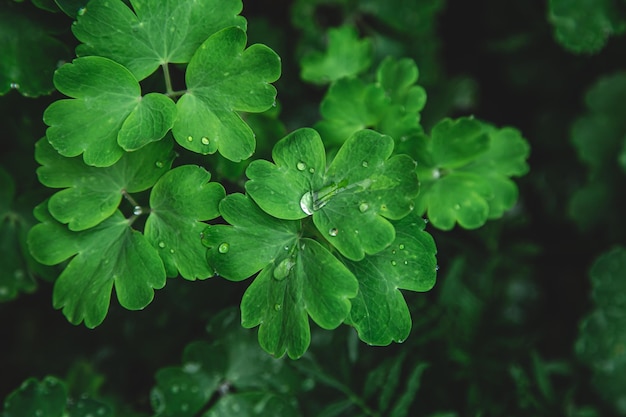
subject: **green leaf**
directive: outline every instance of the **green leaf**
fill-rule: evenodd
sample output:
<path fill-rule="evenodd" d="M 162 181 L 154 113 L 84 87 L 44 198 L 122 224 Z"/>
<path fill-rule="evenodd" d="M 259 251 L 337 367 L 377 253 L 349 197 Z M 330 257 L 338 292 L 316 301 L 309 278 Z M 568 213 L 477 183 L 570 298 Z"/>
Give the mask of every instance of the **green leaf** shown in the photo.
<path fill-rule="evenodd" d="M 225 27 L 236 26 L 246 30 L 246 20 L 238 15 L 242 9 L 241 0 L 162 0 L 157 3 L 147 0 L 131 0 L 132 10 L 120 0 L 91 0 L 87 6 L 79 11 L 77 23 L 71 28 L 74 34 L 82 43 L 77 49 L 77 56 L 98 55 L 110 58 L 128 68 L 138 80 L 142 80 L 155 71 L 160 65 L 171 63 L 187 63 L 200 45 L 211 35 Z"/>
<path fill-rule="evenodd" d="M 35 149 L 35 158 L 42 166 L 37 169 L 38 178 L 42 184 L 52 188 L 66 188 L 52 195 L 49 201 L 48 208 L 53 217 L 60 222 L 67 224 L 70 230 L 77 231 L 84 230 L 95 226 L 115 213 L 119 206 L 124 192 L 133 193 L 143 191 L 154 185 L 159 177 L 168 170 L 174 157 L 171 140 L 165 140 L 146 146 L 138 151 L 126 153 L 114 165 L 104 168 L 97 168 L 86 165 L 80 157 L 69 158 L 59 155 L 45 138 L 37 142 Z"/>
<path fill-rule="evenodd" d="M 85 164 L 102 167 L 112 165 L 122 157 L 124 150 L 133 151 L 151 142 L 161 140 L 172 126 L 176 115 L 176 106 L 170 98 L 157 93 L 151 93 L 142 97 L 138 81 L 126 68 L 115 62 L 103 57 L 94 56 L 75 59 L 71 64 L 65 65 L 55 72 L 54 83 L 58 90 L 72 99 L 57 100 L 44 111 L 44 121 L 49 127 L 46 132 L 47 137 L 52 146 L 63 156 L 71 157 L 83 154 Z"/>
<path fill-rule="evenodd" d="M 53 306 L 62 310 L 71 323 L 77 324 L 84 320 L 86 327 L 93 328 L 97 326 L 104 320 L 108 310 L 112 288 L 114 287 L 120 304 L 127 309 L 136 310 L 144 308 L 152 301 L 155 289 L 161 289 L 165 284 L 166 277 L 163 264 L 157 252 L 140 233 L 129 227 L 129 222 L 119 211 L 94 228 L 79 232 L 73 232 L 54 220 L 48 213 L 45 203 L 36 209 L 36 217 L 42 222 L 31 229 L 28 236 L 28 244 L 35 259 L 46 265 L 54 265 L 71 258 L 69 262 L 55 283 L 53 294 Z"/>
<path fill-rule="evenodd" d="M 262 415 L 288 417 L 296 417 L 300 415 L 292 404 L 282 397 L 270 393 L 262 392 L 248 392 L 244 393 L 239 393 L 222 397 L 218 401 L 203 417 L 229 417 L 233 416 L 250 417 Z"/>
<path fill-rule="evenodd" d="M 113 417 L 113 411 L 111 407 L 97 400 L 91 398 L 81 397 L 75 403 L 67 404 L 67 417 Z"/>
<path fill-rule="evenodd" d="M 602 49 L 611 35 L 623 33 L 626 28 L 623 12 L 620 16 L 620 9 L 615 3 L 609 0 L 550 0 L 548 4 L 549 20 L 554 26 L 556 39 L 567 49 L 575 53 L 594 53 Z"/>
<path fill-rule="evenodd" d="M 211 174 L 199 166 L 186 165 L 175 168 L 161 177 L 152 190 L 150 198 L 150 213 L 145 226 L 145 237 L 158 250 L 168 275 L 172 277 L 178 274 L 189 280 L 208 278 L 214 274 L 206 261 L 205 256 L 206 251 L 201 242 L 201 232 L 207 224 L 201 222 L 219 217 L 218 203 L 225 197 L 225 190 L 220 183 L 210 183 Z"/>
<path fill-rule="evenodd" d="M 256 44 L 244 50 L 246 43 L 246 33 L 239 28 L 231 27 L 222 30 L 214 34 L 201 45 L 191 59 L 186 74 L 187 91 L 177 103 L 178 117 L 173 128 L 174 136 L 180 145 L 190 150 L 203 154 L 210 154 L 219 151 L 226 158 L 236 162 L 249 157 L 254 151 L 255 145 L 254 134 L 248 125 L 239 117 L 238 111 L 259 113 L 266 110 L 274 104 L 277 91 L 270 83 L 278 79 L 281 71 L 280 58 L 266 45 Z"/>
<path fill-rule="evenodd" d="M 67 393 L 64 384 L 56 378 L 47 375 L 41 382 L 33 378 L 27 379 L 19 388 L 8 395 L 4 402 L 4 417 L 63 417 L 65 409 Z"/>
<path fill-rule="evenodd" d="M 405 390 L 395 403 L 390 413 L 390 417 L 405 417 L 408 415 L 411 404 L 415 401 L 416 394 L 420 387 L 422 374 L 428 368 L 428 364 L 420 363 L 413 370 L 409 376 L 407 381 Z"/>
<path fill-rule="evenodd" d="M 80 9 L 85 7 L 89 0 L 54 0 L 58 7 L 66 14 L 75 20 L 77 16 Z"/>
<path fill-rule="evenodd" d="M 359 281 L 359 294 L 351 300 L 352 308 L 347 323 L 355 327 L 361 340 L 371 345 L 387 345 L 394 341 L 401 343 L 409 336 L 412 324 L 409 310 L 400 290 L 406 290 L 423 292 L 431 289 L 435 283 L 437 261 L 435 257 L 436 249 L 434 241 L 430 235 L 424 231 L 425 223 L 420 217 L 413 213 L 394 224 L 396 231 L 396 238 L 390 246 L 378 254 L 367 256 L 359 262 L 347 261 L 346 265 L 352 271 Z"/>
<path fill-rule="evenodd" d="M 47 94 L 53 91 L 52 76 L 58 62 L 66 58 L 69 54 L 68 48 L 61 42 L 50 35 L 48 24 L 29 19 L 24 12 L 20 12 L 4 6 L 0 9 L 0 43 L 3 47 L 0 51 L 0 95 L 4 95 L 11 89 L 16 89 L 24 96 L 35 97 Z"/>
<path fill-rule="evenodd" d="M 420 194 L 416 200 L 416 211 L 420 214 L 426 213 L 434 226 L 443 230 L 449 230 L 457 223 L 464 228 L 471 229 L 482 226 L 487 220 L 500 217 L 516 203 L 518 191 L 516 185 L 508 177 L 524 175 L 528 170 L 526 162 L 529 151 L 529 146 L 517 130 L 510 128 L 497 129 L 472 118 L 462 118 L 455 120 L 445 119 L 434 127 L 417 167 L 417 171 L 422 187 Z"/>
<path fill-rule="evenodd" d="M 206 227 L 203 242 L 209 248 L 207 256 L 210 263 L 220 275 L 233 280 L 241 280 L 263 269 L 246 291 L 241 303 L 242 325 L 249 328 L 259 325 L 259 342 L 264 349 L 275 356 L 281 356 L 286 352 L 292 358 L 300 357 L 306 350 L 310 342 L 309 316 L 320 326 L 327 329 L 336 328 L 347 316 L 350 309 L 349 298 L 355 297 L 357 290 L 357 281 L 341 263 L 316 241 L 299 237 L 299 222 L 276 219 L 263 212 L 248 198 L 240 194 L 226 196 L 220 205 L 221 216 L 233 226 L 218 225 Z"/>
<path fill-rule="evenodd" d="M 367 130 L 360 131 L 348 138 L 324 174 L 323 169 L 325 157 L 321 140 L 317 132 L 311 129 L 299 129 L 277 142 L 273 155 L 276 165 L 263 161 L 252 161 L 246 172 L 250 180 L 246 184 L 246 190 L 263 210 L 278 218 L 295 219 L 313 215 L 314 224 L 323 236 L 346 257 L 353 260 L 363 259 L 365 253 L 374 254 L 388 246 L 395 239 L 395 231 L 387 219 L 400 219 L 411 211 L 411 201 L 418 193 L 418 183 L 414 171 L 414 161 L 405 155 L 391 156 L 394 144 L 392 138 Z"/>
<path fill-rule="evenodd" d="M 341 26 L 343 27 L 328 30 L 328 49 L 324 52 L 314 52 L 307 55 L 301 60 L 301 78 L 306 81 L 318 84 L 325 84 L 346 77 L 357 75 L 365 70 L 371 65 L 372 55 L 372 45 L 369 39 L 359 40 L 356 30 L 350 26 Z"/>

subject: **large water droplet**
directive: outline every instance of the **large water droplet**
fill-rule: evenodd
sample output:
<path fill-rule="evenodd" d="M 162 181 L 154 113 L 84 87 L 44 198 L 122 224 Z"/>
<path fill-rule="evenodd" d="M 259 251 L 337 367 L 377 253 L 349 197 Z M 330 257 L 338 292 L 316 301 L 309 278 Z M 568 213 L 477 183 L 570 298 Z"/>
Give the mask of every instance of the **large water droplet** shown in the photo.
<path fill-rule="evenodd" d="M 394 260 L 391 261 L 392 266 L 396 266 L 397 264 L 398 263 Z"/>
<path fill-rule="evenodd" d="M 275 268 L 273 272 L 273 275 L 276 280 L 282 280 L 286 278 L 289 274 L 291 270 L 295 266 L 296 262 L 292 257 L 289 257 L 282 260 Z"/>
<path fill-rule="evenodd" d="M 369 206 L 368 204 L 364 202 L 359 205 L 359 211 L 362 213 L 366 212 L 369 208 Z"/>
<path fill-rule="evenodd" d="M 220 244 L 218 248 L 218 252 L 222 254 L 226 254 L 228 252 L 230 247 L 229 243 L 225 242 L 224 242 Z"/>
<path fill-rule="evenodd" d="M 337 236 L 338 234 L 338 229 L 336 228 L 331 228 L 328 232 L 329 235 L 333 237 Z"/>
<path fill-rule="evenodd" d="M 312 215 L 314 211 L 313 206 L 314 208 L 314 201 L 313 196 L 311 192 L 307 192 L 301 197 L 300 204 L 302 211 L 308 215 Z"/>
<path fill-rule="evenodd" d="M 400 244 L 399 247 L 400 250 L 404 250 L 405 249 L 405 245 L 404 244 Z"/>
<path fill-rule="evenodd" d="M 138 205 L 133 208 L 133 214 L 136 216 L 138 216 L 142 214 L 143 212 L 143 210 L 141 206 Z"/>
<path fill-rule="evenodd" d="M 304 162 L 300 161 L 296 164 L 296 166 L 297 170 L 302 171 L 304 171 L 306 168 L 306 164 Z"/>
<path fill-rule="evenodd" d="M 166 245 L 165 242 L 161 241 L 158 244 L 158 246 L 161 248 L 165 248 Z"/>
<path fill-rule="evenodd" d="M 155 164 L 157 168 L 162 168 L 164 167 L 164 163 L 161 161 L 156 161 Z"/>
<path fill-rule="evenodd" d="M 79 16 L 83 16 L 85 13 L 87 9 L 85 8 L 87 7 L 82 7 L 78 9 L 77 14 Z"/>
<path fill-rule="evenodd" d="M 201 143 L 204 145 L 209 145 L 210 141 L 209 138 L 205 137 L 202 137 L 201 139 Z"/>

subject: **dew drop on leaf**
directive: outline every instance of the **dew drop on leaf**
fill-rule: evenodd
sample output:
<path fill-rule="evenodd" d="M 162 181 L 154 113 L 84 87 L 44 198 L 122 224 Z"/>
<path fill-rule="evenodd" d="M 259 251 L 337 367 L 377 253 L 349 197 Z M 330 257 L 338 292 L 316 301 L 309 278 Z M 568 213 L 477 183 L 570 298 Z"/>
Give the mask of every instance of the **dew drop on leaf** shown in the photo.
<path fill-rule="evenodd" d="M 405 260 L 404 263 L 404 265 L 408 265 L 408 261 Z"/>
<path fill-rule="evenodd" d="M 86 7 L 83 7 L 79 8 L 77 12 L 78 16 L 82 16 L 84 15 L 86 11 Z"/>
<path fill-rule="evenodd" d="M 20 87 L 21 86 L 17 83 L 14 82 L 10 84 L 10 88 L 13 89 L 19 89 Z"/>
<path fill-rule="evenodd" d="M 143 211 L 142 207 L 137 205 L 133 209 L 133 214 L 136 216 L 142 215 Z"/>
<path fill-rule="evenodd" d="M 161 248 L 165 248 L 166 245 L 165 242 L 162 241 L 158 243 L 158 246 Z"/>
<path fill-rule="evenodd" d="M 218 252 L 224 254 L 228 252 L 230 247 L 229 243 L 225 242 L 224 242 L 220 244 L 218 248 Z"/>
<path fill-rule="evenodd" d="M 454 207 L 455 210 L 460 210 L 461 208 L 462 207 L 458 204 L 455 204 Z"/>
<path fill-rule="evenodd" d="M 295 260 L 291 256 L 282 260 L 275 268 L 273 272 L 274 278 L 279 281 L 285 279 L 289 274 L 291 270 L 296 264 Z"/>
<path fill-rule="evenodd" d="M 306 164 L 304 162 L 300 161 L 296 164 L 296 166 L 297 170 L 302 171 L 304 171 L 306 168 Z"/>
<path fill-rule="evenodd" d="M 404 244 L 400 244 L 399 247 L 400 250 L 404 250 L 405 249 L 405 245 Z"/>
<path fill-rule="evenodd" d="M 193 140 L 193 138 L 191 135 L 187 137 L 187 141 L 190 142 L 194 141 Z"/>
<path fill-rule="evenodd" d="M 313 208 L 314 205 L 313 196 L 311 192 L 307 192 L 301 197 L 300 204 L 302 211 L 308 215 L 312 215 L 314 211 Z"/>
<path fill-rule="evenodd" d="M 397 264 L 398 263 L 394 260 L 391 261 L 392 266 L 396 266 Z"/>
<path fill-rule="evenodd" d="M 315 169 L 311 167 L 310 169 L 309 167 L 309 171 L 312 175 L 315 171 Z"/>
<path fill-rule="evenodd" d="M 162 168 L 164 167 L 164 163 L 162 161 L 159 161 L 155 162 L 156 167 L 158 168 Z"/>
<path fill-rule="evenodd" d="M 276 311 L 280 311 L 282 309 L 282 305 L 277 303 L 277 304 L 274 305 L 275 312 Z"/>
<path fill-rule="evenodd" d="M 362 213 L 366 212 L 369 208 L 369 205 L 366 203 L 361 203 L 359 206 L 359 211 Z"/>
<path fill-rule="evenodd" d="M 366 168 L 370 165 L 368 163 L 367 161 L 363 161 L 362 164 L 363 167 Z"/>
<path fill-rule="evenodd" d="M 205 137 L 202 137 L 201 139 L 201 143 L 204 145 L 209 145 L 210 141 L 209 138 Z"/>
<path fill-rule="evenodd" d="M 331 228 L 328 233 L 330 236 L 334 237 L 338 235 L 338 229 L 336 228 Z"/>
<path fill-rule="evenodd" d="M 175 252 L 175 249 L 171 249 L 168 251 L 172 254 L 176 253 Z"/>

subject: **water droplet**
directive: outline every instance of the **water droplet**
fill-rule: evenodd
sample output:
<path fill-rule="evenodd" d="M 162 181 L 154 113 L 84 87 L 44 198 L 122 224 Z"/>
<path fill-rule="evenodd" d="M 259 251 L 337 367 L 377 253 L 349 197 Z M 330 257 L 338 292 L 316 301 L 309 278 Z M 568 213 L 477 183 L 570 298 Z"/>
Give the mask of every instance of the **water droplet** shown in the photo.
<path fill-rule="evenodd" d="M 277 106 L 277 102 L 275 100 L 272 104 L 272 107 L 276 107 Z"/>
<path fill-rule="evenodd" d="M 313 196 L 311 192 L 307 192 L 301 197 L 300 204 L 302 211 L 308 215 L 312 215 L 314 211 L 313 208 L 314 205 Z"/>
<path fill-rule="evenodd" d="M 454 207 L 455 210 L 460 210 L 461 208 L 460 204 L 455 204 Z"/>
<path fill-rule="evenodd" d="M 175 249 L 171 249 L 168 251 L 172 254 L 176 253 L 175 252 Z"/>
<path fill-rule="evenodd" d="M 400 244 L 399 247 L 400 250 L 404 250 L 405 249 L 405 245 L 404 244 Z"/>
<path fill-rule="evenodd" d="M 289 250 L 289 246 L 285 245 L 287 246 L 284 246 L 284 250 L 287 251 Z"/>
<path fill-rule="evenodd" d="M 197 362 L 186 362 L 183 367 L 183 371 L 187 373 L 195 373 L 199 371 L 201 367 L 201 364 Z"/>
<path fill-rule="evenodd" d="M 274 278 L 279 281 L 285 279 L 289 274 L 291 270 L 296 264 L 295 260 L 291 256 L 282 260 L 275 268 L 273 272 Z"/>
<path fill-rule="evenodd" d="M 192 142 L 193 140 L 193 138 L 190 134 L 187 138 L 188 143 L 189 142 Z"/>
<path fill-rule="evenodd" d="M 370 165 L 369 164 L 367 161 L 363 161 L 362 164 L 363 167 L 366 168 Z"/>
<path fill-rule="evenodd" d="M 83 7 L 79 8 L 77 12 L 78 16 L 82 16 L 84 15 L 86 11 L 86 7 Z"/>
<path fill-rule="evenodd" d="M 392 251 L 393 256 L 394 255 L 396 254 L 396 250 L 394 248 Z"/>
<path fill-rule="evenodd" d="M 306 168 L 306 164 L 304 162 L 300 161 L 296 164 L 296 166 L 297 170 L 302 171 L 304 171 Z"/>
<path fill-rule="evenodd" d="M 429 220 L 425 218 L 423 220 L 425 224 L 428 224 L 429 222 Z"/>
<path fill-rule="evenodd" d="M 408 265 L 408 261 L 405 260 L 404 263 L 404 265 Z"/>
<path fill-rule="evenodd" d="M 228 72 L 224 72 L 223 75 L 225 77 L 229 76 L 231 74 Z"/>
<path fill-rule="evenodd" d="M 178 393 L 180 389 L 178 385 L 173 385 L 171 388 L 171 392 L 174 393 Z"/>
<path fill-rule="evenodd" d="M 165 242 L 161 241 L 158 244 L 158 246 L 161 248 L 165 248 L 166 245 Z"/>
<path fill-rule="evenodd" d="M 359 205 L 359 211 L 362 213 L 366 212 L 369 208 L 369 206 L 368 204 L 364 202 Z"/>
<path fill-rule="evenodd" d="M 280 311 L 282 309 L 282 305 L 278 303 L 274 305 L 274 307 L 275 311 Z"/>
<path fill-rule="evenodd" d="M 17 83 L 14 82 L 10 84 L 10 88 L 13 89 L 19 89 L 20 87 L 21 86 Z"/>
<path fill-rule="evenodd" d="M 218 250 L 219 253 L 224 254 L 228 252 L 230 247 L 229 243 L 225 242 L 224 242 L 219 245 Z"/>
<path fill-rule="evenodd" d="M 392 266 L 396 266 L 397 264 L 398 263 L 394 260 L 391 261 Z"/>
<path fill-rule="evenodd" d="M 157 168 L 162 168 L 164 167 L 164 163 L 161 161 L 156 161 L 155 164 Z"/>
<path fill-rule="evenodd" d="M 435 271 L 439 271 L 439 265 L 436 265 L 435 267 Z"/>
<path fill-rule="evenodd" d="M 328 233 L 330 236 L 334 237 L 338 235 L 338 229 L 336 228 L 331 228 Z"/>
<path fill-rule="evenodd" d="M 209 145 L 210 141 L 209 138 L 205 137 L 202 137 L 201 139 L 201 143 L 204 145 Z"/>
<path fill-rule="evenodd" d="M 312 175 L 315 171 L 315 170 L 312 166 L 310 169 L 309 167 L 309 171 Z"/>
<path fill-rule="evenodd" d="M 142 207 L 137 205 L 133 209 L 133 214 L 136 216 L 138 216 L 142 214 L 143 212 Z"/>

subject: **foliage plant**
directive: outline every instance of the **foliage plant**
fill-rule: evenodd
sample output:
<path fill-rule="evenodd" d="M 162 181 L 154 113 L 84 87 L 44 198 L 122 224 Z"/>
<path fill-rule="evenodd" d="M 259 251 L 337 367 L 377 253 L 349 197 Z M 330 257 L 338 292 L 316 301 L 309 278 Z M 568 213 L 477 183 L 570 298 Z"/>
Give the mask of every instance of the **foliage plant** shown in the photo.
<path fill-rule="evenodd" d="M 619 246 L 599 257 L 591 270 L 594 310 L 583 318 L 575 344 L 575 358 L 545 358 L 538 344 L 496 334 L 528 324 L 526 312 L 538 298 L 530 264 L 540 257 L 542 243 L 526 237 L 512 243 L 507 236 L 531 217 L 516 181 L 529 173 L 530 145 L 518 128 L 462 110 L 472 104 L 472 84 L 463 78 L 443 80 L 435 21 L 446 5 L 443 0 L 407 1 L 295 0 L 278 20 L 287 19 L 300 38 L 294 46 L 268 19 L 246 17 L 242 0 L 2 0 L 0 94 L 39 100 L 32 120 L 17 120 L 8 129 L 22 143 L 0 165 L 0 301 L 8 305 L 48 287 L 53 307 L 80 331 L 106 335 L 112 325 L 132 339 L 149 322 L 138 356 L 153 364 L 152 390 L 142 385 L 142 401 L 106 389 L 104 371 L 74 357 L 65 377 L 48 372 L 31 376 L 6 396 L 1 416 L 301 416 L 412 416 L 505 415 L 515 409 L 533 415 L 595 416 L 601 408 L 625 415 L 624 396 L 618 388 L 623 370 L 623 250 Z M 620 223 L 616 193 L 625 164 L 623 113 L 616 104 L 624 95 L 624 76 L 620 73 L 600 80 L 587 94 L 587 113 L 573 123 L 571 142 L 590 171 L 564 210 L 582 234 L 598 231 L 617 244 L 624 235 L 609 226 Z M 574 53 L 594 53 L 625 29 L 624 6 L 607 0 L 593 6 L 593 14 L 556 0 L 546 5 L 555 40 Z M 557 387 L 556 378 L 577 376 L 581 366 L 591 369 L 602 406 L 579 405 L 579 384 Z M 445 363 L 452 364 L 445 384 L 466 386 L 464 407 L 448 407 L 442 387 L 424 383 L 436 373 L 444 376 Z M 189 335 L 183 322 L 195 320 L 207 330 Z M 603 216 L 590 218 L 599 201 L 603 203 Z M 415 401 L 419 396 L 433 400 L 422 408 Z M 504 371 L 508 383 L 496 386 Z"/>

